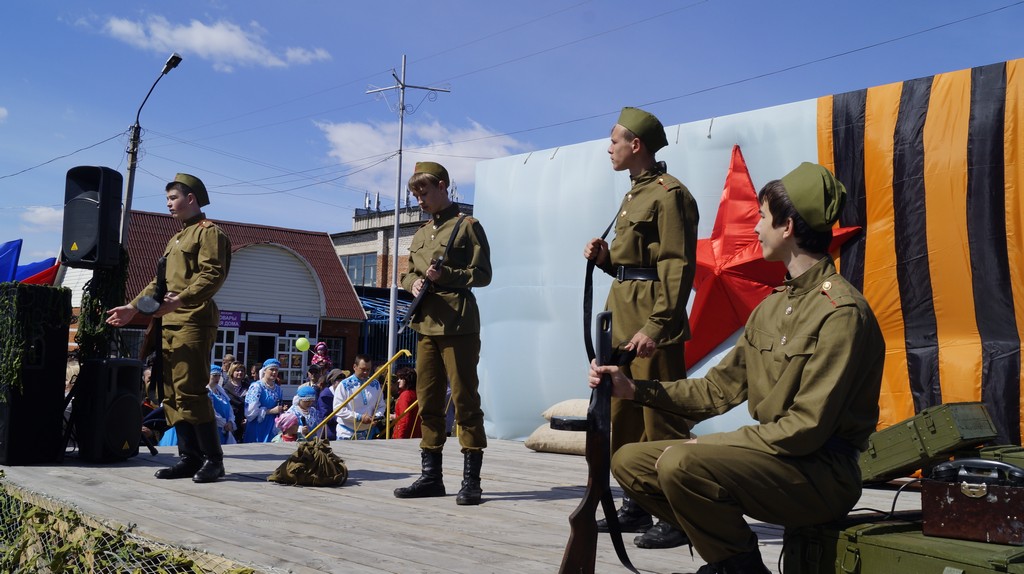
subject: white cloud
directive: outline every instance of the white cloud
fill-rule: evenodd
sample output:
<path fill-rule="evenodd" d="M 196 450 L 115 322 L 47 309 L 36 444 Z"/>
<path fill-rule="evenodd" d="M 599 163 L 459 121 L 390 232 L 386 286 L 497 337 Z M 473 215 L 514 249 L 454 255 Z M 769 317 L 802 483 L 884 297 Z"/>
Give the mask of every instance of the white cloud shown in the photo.
<path fill-rule="evenodd" d="M 0 106 L 0 123 L 3 123 L 9 115 L 8 110 L 4 107 Z"/>
<path fill-rule="evenodd" d="M 313 50 L 309 50 L 304 48 L 296 48 L 287 48 L 285 52 L 285 58 L 289 63 L 304 64 L 308 64 L 317 61 L 328 61 L 332 58 L 327 51 L 321 48 L 317 48 Z"/>
<path fill-rule="evenodd" d="M 23 223 L 21 227 L 21 232 L 61 232 L 63 224 L 63 210 L 45 206 L 29 206 L 19 216 Z"/>
<path fill-rule="evenodd" d="M 437 161 L 445 166 L 455 183 L 464 187 L 474 185 L 476 165 L 481 160 L 507 156 L 526 151 L 529 147 L 509 136 L 496 134 L 480 124 L 471 120 L 468 127 L 450 127 L 435 121 L 426 123 L 406 122 L 403 149 L 403 179 L 407 179 L 417 161 Z M 398 146 L 398 122 L 376 123 L 338 123 L 320 122 L 316 125 L 322 130 L 328 142 L 330 157 L 347 165 L 347 171 L 357 172 L 343 179 L 346 185 L 392 195 L 397 185 L 394 161 L 389 161 L 358 171 L 394 153 Z"/>
<path fill-rule="evenodd" d="M 250 22 L 246 29 L 232 22 L 220 21 L 208 24 L 192 19 L 187 25 L 173 24 L 161 16 L 150 16 L 144 22 L 114 17 L 109 18 L 103 28 L 108 35 L 136 47 L 162 53 L 174 51 L 189 55 L 195 55 L 211 62 L 217 71 L 231 72 L 237 66 L 285 67 L 291 64 L 306 64 L 330 59 L 330 55 L 325 49 L 288 48 L 281 57 L 266 46 L 263 37 L 267 31 L 256 22 Z"/>

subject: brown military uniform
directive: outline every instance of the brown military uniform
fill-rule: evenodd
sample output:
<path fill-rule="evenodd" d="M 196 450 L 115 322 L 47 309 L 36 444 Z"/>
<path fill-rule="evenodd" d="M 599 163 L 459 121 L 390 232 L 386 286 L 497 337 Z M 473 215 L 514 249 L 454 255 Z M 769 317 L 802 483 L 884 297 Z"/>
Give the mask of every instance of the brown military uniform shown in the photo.
<path fill-rule="evenodd" d="M 489 246 L 481 224 L 476 219 L 467 216 L 459 228 L 442 269 L 442 275 L 424 296 L 410 326 L 419 334 L 417 348 L 417 393 L 422 421 L 421 449 L 438 452 L 446 441 L 446 387 L 450 380 L 457 422 L 460 428 L 459 440 L 463 451 L 485 449 L 486 443 L 477 371 L 480 349 L 480 321 L 479 310 L 471 288 L 489 285 L 492 275 Z M 428 266 L 443 254 L 459 215 L 458 206 L 453 204 L 437 214 L 417 231 L 410 246 L 410 268 L 401 278 L 403 288 L 411 292 L 416 280 L 424 277 Z"/>
<path fill-rule="evenodd" d="M 615 235 L 609 247 L 609 260 L 601 269 L 614 276 L 618 267 L 657 269 L 658 281 L 625 280 L 613 282 L 605 306 L 612 312 L 613 344 L 626 343 L 640 330 L 656 342 L 657 350 L 651 357 L 635 359 L 626 373 L 638 379 L 676 380 L 687 376 L 682 344 L 691 336 L 685 308 L 691 291 L 696 265 L 698 208 L 687 188 L 675 177 L 656 169 L 644 171 L 634 178 L 632 188 L 623 199 L 615 224 Z M 677 415 L 645 409 L 636 403 L 614 399 L 612 415 L 612 452 L 624 444 L 645 440 L 684 438 L 690 436 L 687 421 Z"/>
<path fill-rule="evenodd" d="M 182 306 L 162 318 L 163 373 L 165 399 L 163 403 L 168 424 L 173 425 L 180 421 L 196 424 L 214 421 L 214 413 L 208 394 L 210 355 L 219 323 L 219 311 L 213 298 L 226 279 L 230 265 L 231 247 L 229 239 L 216 225 L 201 214 L 184 222 L 184 228 L 170 239 L 163 253 L 167 260 L 166 275 L 168 292 L 177 293 L 182 302 Z M 131 303 L 136 307 L 140 298 L 155 293 L 156 283 L 155 278 Z"/>
<path fill-rule="evenodd" d="M 842 518 L 858 500 L 862 489 L 857 456 L 877 424 L 879 391 L 884 360 L 884 341 L 875 317 L 862 295 L 838 274 L 830 257 L 825 257 L 799 277 L 789 279 L 755 309 L 733 351 L 703 378 L 671 382 L 637 381 L 635 402 L 701 421 L 748 401 L 749 414 L 760 423 L 731 431 L 700 436 L 694 445 L 679 441 L 664 441 L 624 446 L 613 458 L 613 474 L 629 495 L 650 512 L 681 527 L 705 561 L 715 562 L 756 549 L 756 538 L 743 517 L 794 527 Z"/>

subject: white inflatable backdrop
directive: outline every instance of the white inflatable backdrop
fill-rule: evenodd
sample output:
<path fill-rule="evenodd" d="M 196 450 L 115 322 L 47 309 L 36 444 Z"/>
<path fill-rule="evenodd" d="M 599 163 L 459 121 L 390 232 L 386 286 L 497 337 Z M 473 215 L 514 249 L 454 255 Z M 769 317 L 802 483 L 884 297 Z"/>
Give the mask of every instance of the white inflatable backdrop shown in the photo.
<path fill-rule="evenodd" d="M 628 172 L 613 172 L 607 155 L 608 137 L 592 141 L 478 163 L 475 187 L 475 214 L 483 223 L 490 244 L 494 277 L 490 286 L 475 291 L 482 315 L 481 389 L 487 434 L 494 438 L 522 440 L 544 421 L 540 413 L 552 404 L 566 399 L 590 397 L 586 381 L 587 359 L 582 337 L 582 303 L 586 264 L 582 254 L 586 241 L 601 234 L 616 212 L 622 197 L 630 187 Z M 689 188 L 700 209 L 699 239 L 710 237 L 726 176 L 734 143 L 740 146 L 756 189 L 788 172 L 802 161 L 817 161 L 816 124 L 816 99 L 665 128 L 670 144 L 656 155 Z M 752 422 L 745 406 L 702 423 L 694 430 L 698 435 L 737 427 Z M 691 376 L 700 376 L 732 347 L 738 332 L 692 370 Z M 611 278 L 598 271 L 595 275 L 594 312 L 603 309 Z"/>

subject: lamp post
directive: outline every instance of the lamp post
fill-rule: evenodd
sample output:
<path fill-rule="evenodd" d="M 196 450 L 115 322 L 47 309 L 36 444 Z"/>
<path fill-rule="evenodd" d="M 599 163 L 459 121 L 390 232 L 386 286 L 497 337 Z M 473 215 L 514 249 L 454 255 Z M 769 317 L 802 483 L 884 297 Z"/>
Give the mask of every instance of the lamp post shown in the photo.
<path fill-rule="evenodd" d="M 126 151 L 129 157 L 128 170 L 128 176 L 121 222 L 121 232 L 120 237 L 122 245 L 126 246 L 128 238 L 128 226 L 132 201 L 136 166 L 138 158 L 138 152 L 140 144 L 141 129 L 139 118 L 143 107 L 159 81 L 165 75 L 182 61 L 182 56 L 173 52 L 166 62 L 161 72 L 152 85 L 139 107 L 136 116 L 134 124 L 130 129 L 130 141 Z"/>

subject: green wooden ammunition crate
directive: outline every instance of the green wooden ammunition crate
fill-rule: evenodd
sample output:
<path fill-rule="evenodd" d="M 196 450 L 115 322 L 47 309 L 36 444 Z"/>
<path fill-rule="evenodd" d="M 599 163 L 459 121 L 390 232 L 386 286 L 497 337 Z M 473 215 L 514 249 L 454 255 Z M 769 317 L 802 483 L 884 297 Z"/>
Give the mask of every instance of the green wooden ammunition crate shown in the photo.
<path fill-rule="evenodd" d="M 867 450 L 861 453 L 859 460 L 863 482 L 877 482 L 908 475 L 931 464 L 947 459 L 953 453 L 959 450 L 977 447 L 994 439 L 997 433 L 984 405 L 979 402 L 965 402 L 939 405 L 925 409 L 913 417 L 871 435 Z"/>
<path fill-rule="evenodd" d="M 1013 574 L 1024 574 L 1024 548 L 1013 546 L 923 536 L 920 522 L 913 520 L 896 520 L 864 523 L 865 516 L 856 516 L 837 523 L 787 530 L 783 574 L 890 574 L 894 573 L 979 574 L 998 572 Z M 874 520 L 882 520 L 882 515 L 874 515 Z"/>

